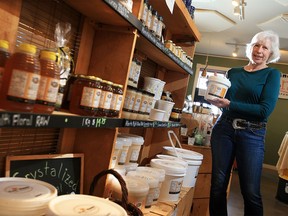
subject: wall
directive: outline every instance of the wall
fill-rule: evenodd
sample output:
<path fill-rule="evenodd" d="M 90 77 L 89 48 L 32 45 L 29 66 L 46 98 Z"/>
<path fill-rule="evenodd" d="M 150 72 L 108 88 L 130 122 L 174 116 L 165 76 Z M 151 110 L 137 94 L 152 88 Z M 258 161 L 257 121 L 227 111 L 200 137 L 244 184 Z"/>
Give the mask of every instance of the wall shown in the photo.
<path fill-rule="evenodd" d="M 288 115 L 288 100 L 279 99 L 277 103 L 274 111 L 269 118 L 268 123 L 266 139 L 265 150 L 265 154 L 264 163 L 272 166 L 276 166 L 279 157 L 277 153 L 281 143 L 286 131 L 288 131 L 288 121 L 287 123 Z M 243 66 L 248 64 L 248 60 L 244 59 L 243 60 L 237 59 L 233 59 L 217 57 L 209 57 L 208 64 L 210 65 L 224 67 L 232 67 Z M 194 74 L 190 78 L 188 87 L 187 91 L 187 95 L 191 94 L 195 77 L 197 63 L 201 64 L 205 64 L 206 56 L 196 55 L 195 54 L 193 64 L 193 68 Z M 283 73 L 288 73 L 288 65 L 280 64 L 270 64 L 269 66 L 279 69 Z"/>

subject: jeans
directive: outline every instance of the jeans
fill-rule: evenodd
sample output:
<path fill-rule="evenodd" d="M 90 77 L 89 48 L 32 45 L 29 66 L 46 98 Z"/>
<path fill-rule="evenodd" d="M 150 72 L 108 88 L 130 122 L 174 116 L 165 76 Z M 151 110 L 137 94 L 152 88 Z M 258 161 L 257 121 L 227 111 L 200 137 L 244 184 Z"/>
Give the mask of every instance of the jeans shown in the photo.
<path fill-rule="evenodd" d="M 241 193 L 244 200 L 244 215 L 263 215 L 263 208 L 260 187 L 262 167 L 264 156 L 264 143 L 266 132 L 266 127 L 256 129 L 252 128 L 238 129 L 234 129 L 231 122 L 220 118 L 213 128 L 211 138 L 212 160 L 212 172 L 210 196 L 210 215 L 227 215 L 227 204 L 226 193 L 232 167 L 235 157 L 237 164 Z"/>

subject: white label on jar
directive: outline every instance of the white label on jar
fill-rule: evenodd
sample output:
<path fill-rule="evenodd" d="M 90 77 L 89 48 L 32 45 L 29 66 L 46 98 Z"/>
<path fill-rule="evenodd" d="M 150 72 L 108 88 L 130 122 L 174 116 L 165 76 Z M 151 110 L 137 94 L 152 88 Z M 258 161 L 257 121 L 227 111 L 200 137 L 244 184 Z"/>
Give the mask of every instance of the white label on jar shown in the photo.
<path fill-rule="evenodd" d="M 57 94 L 56 103 L 54 103 L 58 106 L 61 106 L 64 94 L 59 92 Z"/>
<path fill-rule="evenodd" d="M 170 183 L 169 194 L 178 194 L 180 193 L 183 180 L 183 179 L 179 180 L 172 180 Z"/>
<path fill-rule="evenodd" d="M 118 111 L 120 110 L 123 98 L 123 95 L 117 94 L 113 94 L 113 97 L 112 97 L 110 109 Z"/>
<path fill-rule="evenodd" d="M 146 21 L 147 17 L 148 8 L 146 4 L 144 4 L 143 7 L 142 16 L 141 17 L 141 21 L 144 22 Z"/>
<path fill-rule="evenodd" d="M 40 100 L 54 103 L 56 102 L 59 86 L 59 79 L 57 79 L 45 76 L 41 76 L 40 81 L 40 85 L 38 90 L 37 99 Z"/>
<path fill-rule="evenodd" d="M 111 100 L 112 100 L 113 93 L 108 91 L 102 91 L 101 96 L 99 107 L 105 109 L 110 109 Z"/>
<path fill-rule="evenodd" d="M 101 92 L 102 91 L 94 88 L 88 87 L 83 87 L 81 99 L 80 104 L 82 106 L 97 108 L 98 108 Z"/>
<path fill-rule="evenodd" d="M 188 128 L 181 127 L 180 130 L 181 135 L 183 136 L 187 136 Z"/>
<path fill-rule="evenodd" d="M 148 104 L 148 101 L 146 99 L 148 98 L 142 98 L 142 101 L 140 106 L 140 110 L 138 111 L 142 112 L 146 112 Z"/>
<path fill-rule="evenodd" d="M 136 63 L 135 69 L 133 75 L 133 77 L 132 78 L 135 83 L 138 83 L 139 78 L 141 70 L 141 63 Z"/>
<path fill-rule="evenodd" d="M 134 102 L 133 109 L 135 111 L 139 111 L 141 102 L 141 97 L 136 97 Z"/>
<path fill-rule="evenodd" d="M 132 94 L 128 105 L 127 109 L 132 110 L 133 108 L 134 103 L 135 99 L 135 94 Z"/>
<path fill-rule="evenodd" d="M 34 100 L 36 99 L 39 86 L 40 82 L 40 75 L 38 74 L 33 73 L 14 69 L 12 72 L 12 74 L 10 82 L 8 91 L 8 95 L 13 97 L 22 98 L 30 100 Z"/>
<path fill-rule="evenodd" d="M 153 25 L 151 30 L 156 33 L 158 24 L 158 20 L 159 19 L 155 18 L 153 20 L 153 24 L 152 22 Z"/>
<path fill-rule="evenodd" d="M 163 25 L 162 21 L 159 21 L 158 24 L 156 32 L 156 34 L 160 39 L 162 35 L 162 31 Z"/>
<path fill-rule="evenodd" d="M 130 80 L 130 77 L 133 82 L 133 77 L 134 71 L 136 67 L 136 62 L 133 60 L 131 63 L 131 65 L 129 74 L 129 78 Z"/>
<path fill-rule="evenodd" d="M 131 154 L 129 162 L 134 163 L 136 163 L 138 160 L 139 154 L 139 150 L 137 149 L 133 149 L 131 152 Z"/>
<path fill-rule="evenodd" d="M 150 113 L 152 108 L 153 102 L 154 101 L 149 101 L 146 112 L 149 113 Z"/>

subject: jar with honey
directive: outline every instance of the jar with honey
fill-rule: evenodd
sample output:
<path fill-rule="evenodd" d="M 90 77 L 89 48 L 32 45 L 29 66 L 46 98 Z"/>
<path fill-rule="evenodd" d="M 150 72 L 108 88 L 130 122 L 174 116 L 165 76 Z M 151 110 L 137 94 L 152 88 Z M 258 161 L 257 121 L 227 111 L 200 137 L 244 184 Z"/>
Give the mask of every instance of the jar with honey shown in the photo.
<path fill-rule="evenodd" d="M 15 52 L 8 60 L 5 67 L 5 72 L 2 78 L 2 86 L 0 94 L 0 108 L 12 111 L 27 112 L 32 112 L 35 103 L 40 82 L 40 64 L 39 60 L 36 56 L 36 52 L 37 50 L 36 46 L 30 44 L 22 43 Z"/>
<path fill-rule="evenodd" d="M 34 112 L 39 113 L 51 113 L 54 111 L 59 87 L 60 77 L 60 71 L 57 63 L 56 62 L 56 54 L 57 53 L 49 51 L 43 50 L 40 53 L 40 62 L 41 72 L 40 85 L 38 90 L 36 102 L 34 106 Z"/>
<path fill-rule="evenodd" d="M 10 54 L 8 50 L 9 48 L 9 42 L 5 40 L 0 40 L 0 88 L 1 90 L 2 78 L 4 73 L 5 67 L 7 61 L 10 56 Z"/>
<path fill-rule="evenodd" d="M 79 75 L 76 80 L 73 86 L 71 94 L 71 99 L 69 108 L 70 112 L 77 114 L 91 116 L 96 115 L 94 114 L 98 111 L 100 100 L 102 90 L 101 79 L 97 77 L 91 76 Z"/>
<path fill-rule="evenodd" d="M 96 116 L 108 116 L 110 111 L 110 107 L 113 95 L 113 87 L 112 89 L 113 82 L 105 80 L 102 80 L 102 89 L 101 96 L 100 100 L 99 107 L 98 111 L 96 112 Z"/>
<path fill-rule="evenodd" d="M 110 111 L 108 116 L 113 117 L 118 117 L 121 107 L 123 100 L 123 85 L 117 84 L 114 83 L 112 87 L 113 87 L 113 95 L 110 107 Z"/>

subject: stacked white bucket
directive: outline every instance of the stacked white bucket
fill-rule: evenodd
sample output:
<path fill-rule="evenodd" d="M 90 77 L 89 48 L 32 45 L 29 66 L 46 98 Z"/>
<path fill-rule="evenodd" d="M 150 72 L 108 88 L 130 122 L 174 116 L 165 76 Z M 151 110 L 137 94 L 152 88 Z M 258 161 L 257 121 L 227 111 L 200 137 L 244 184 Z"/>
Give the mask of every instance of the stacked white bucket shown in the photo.
<path fill-rule="evenodd" d="M 144 77 L 144 85 L 143 89 L 151 93 L 155 94 L 154 99 L 154 103 L 150 112 L 149 118 L 150 120 L 163 121 L 169 121 L 169 118 L 171 114 L 172 109 L 175 103 L 173 102 L 162 100 L 161 99 L 162 94 L 164 87 L 166 83 L 163 81 L 159 79 L 151 77 Z"/>
<path fill-rule="evenodd" d="M 185 187 L 189 188 L 194 187 L 197 179 L 198 172 L 203 160 L 203 155 L 199 153 L 190 150 L 182 149 L 181 145 L 177 137 L 173 131 L 168 131 L 168 135 L 172 146 L 164 146 L 163 151 L 164 155 L 157 155 L 157 159 L 152 159 L 150 163 L 151 167 L 163 168 L 166 173 L 164 182 L 163 182 L 159 200 L 164 201 L 177 201 L 179 198 L 181 187 Z M 174 135 L 176 140 L 181 148 L 177 148 L 175 147 L 171 138 L 171 134 Z"/>
<path fill-rule="evenodd" d="M 0 178 L 0 215 L 7 216 L 22 216 L 41 215 L 45 215 L 48 207 L 48 203 L 57 196 L 57 189 L 52 185 L 43 181 L 25 178 L 13 177 L 7 177 L 5 178 Z"/>

